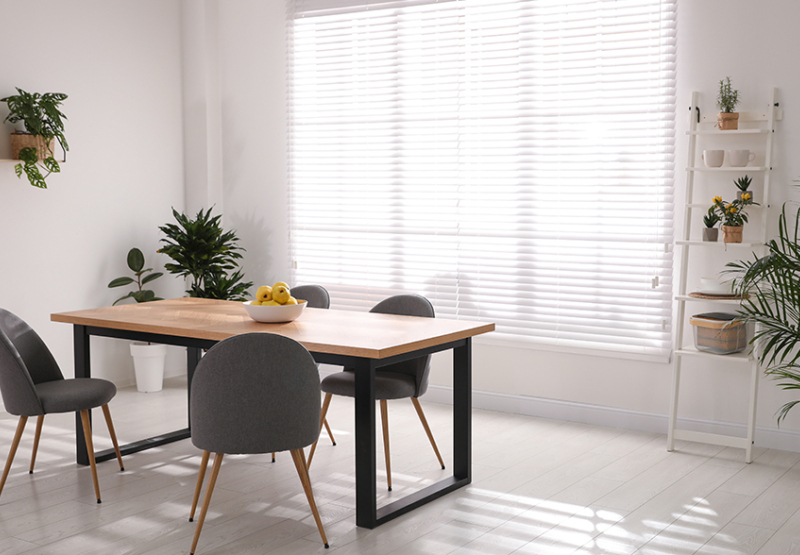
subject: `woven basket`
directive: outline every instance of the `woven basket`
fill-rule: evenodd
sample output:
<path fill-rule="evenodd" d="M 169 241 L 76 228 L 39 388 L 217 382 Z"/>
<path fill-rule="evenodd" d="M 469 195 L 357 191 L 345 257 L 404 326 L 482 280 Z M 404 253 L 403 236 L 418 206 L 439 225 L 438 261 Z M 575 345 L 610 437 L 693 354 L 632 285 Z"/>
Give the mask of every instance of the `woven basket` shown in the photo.
<path fill-rule="evenodd" d="M 39 159 L 41 161 L 46 158 L 53 155 L 54 144 L 55 140 L 51 139 L 48 144 L 42 136 L 35 136 L 28 133 L 15 132 L 11 134 L 12 158 L 18 160 L 20 151 L 24 148 L 29 147 L 36 148 Z"/>

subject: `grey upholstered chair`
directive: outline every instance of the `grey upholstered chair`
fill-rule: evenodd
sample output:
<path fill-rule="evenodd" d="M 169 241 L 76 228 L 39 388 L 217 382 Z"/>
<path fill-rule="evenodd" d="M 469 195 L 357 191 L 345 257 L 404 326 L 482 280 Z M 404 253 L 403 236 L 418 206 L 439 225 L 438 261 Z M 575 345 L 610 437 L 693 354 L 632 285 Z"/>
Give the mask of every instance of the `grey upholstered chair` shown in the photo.
<path fill-rule="evenodd" d="M 39 335 L 21 319 L 7 310 L 0 309 L 0 389 L 6 410 L 11 414 L 20 416 L 17 428 L 0 482 L 1 494 L 28 418 L 32 416 L 38 416 L 29 472 L 33 472 L 44 416 L 49 413 L 80 412 L 97 501 L 101 502 L 89 415 L 91 408 L 102 407 L 121 470 L 124 468 L 107 403 L 116 395 L 116 388 L 113 383 L 103 379 L 91 378 L 65 379 L 51 353 Z"/>
<path fill-rule="evenodd" d="M 383 367 L 375 372 L 375 395 L 380 404 L 387 475 L 388 489 L 392 490 L 387 401 L 393 399 L 410 398 L 414 406 L 442 468 L 445 466 L 427 422 L 418 398 L 427 391 L 430 366 L 430 355 Z M 413 294 L 402 294 L 385 299 L 373 307 L 369 312 L 435 318 L 434 307 L 425 297 Z M 321 389 L 326 393 L 320 417 L 324 420 L 332 395 L 355 397 L 355 372 L 346 368 L 343 372 L 332 374 L 322 380 Z M 309 466 L 317 445 L 315 441 L 309 454 L 308 460 Z"/>
<path fill-rule="evenodd" d="M 303 448 L 314 442 L 319 437 L 320 397 L 319 373 L 311 355 L 301 344 L 289 338 L 269 333 L 251 333 L 232 337 L 218 343 L 205 354 L 197 366 L 193 377 L 190 400 L 192 439 L 194 445 L 204 451 L 190 521 L 193 516 L 210 453 L 215 453 L 213 465 L 191 550 L 194 554 L 224 454 L 257 454 L 288 450 L 291 454 L 325 547 L 328 543 L 316 506 L 307 470 Z"/>

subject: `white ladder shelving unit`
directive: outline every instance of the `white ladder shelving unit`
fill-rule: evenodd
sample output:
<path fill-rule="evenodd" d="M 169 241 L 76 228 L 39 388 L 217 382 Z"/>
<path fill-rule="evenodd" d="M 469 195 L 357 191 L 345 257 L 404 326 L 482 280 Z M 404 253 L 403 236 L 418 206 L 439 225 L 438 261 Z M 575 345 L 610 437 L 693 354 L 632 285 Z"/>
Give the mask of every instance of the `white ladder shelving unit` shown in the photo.
<path fill-rule="evenodd" d="M 680 250 L 680 275 L 676 300 L 678 305 L 673 355 L 673 375 L 668 428 L 668 451 L 674 450 L 675 440 L 684 440 L 745 449 L 745 462 L 751 462 L 755 427 L 759 366 L 751 351 L 724 356 L 705 352 L 685 344 L 685 334 L 687 319 L 686 303 L 718 303 L 724 307 L 733 308 L 741 302 L 733 299 L 716 300 L 700 299 L 688 295 L 687 280 L 692 250 L 734 248 L 739 258 L 748 257 L 753 250 L 762 251 L 767 240 L 767 210 L 769 206 L 775 121 L 782 119 L 782 113 L 776 102 L 776 91 L 773 87 L 767 107 L 762 111 L 740 113 L 740 129 L 722 131 L 714 128 L 716 113 L 702 117 L 698 103 L 699 93 L 693 91 L 691 99 L 688 136 L 688 154 L 686 172 L 686 201 L 684 205 L 684 220 L 682 237 L 674 242 Z M 746 437 L 742 437 L 680 429 L 676 428 L 682 363 L 687 358 L 696 358 L 709 365 L 723 363 L 732 367 L 749 368 L 751 372 Z M 763 174 L 762 197 L 755 200 L 762 206 L 751 206 L 748 210 L 763 209 L 758 237 L 753 241 L 740 243 L 706 242 L 691 238 L 693 225 L 702 224 L 702 213 L 709 209 L 710 201 L 698 204 L 694 196 L 695 179 L 700 175 L 728 174 L 733 178 L 743 173 Z M 706 143 L 711 143 L 704 148 L 724 149 L 730 137 L 745 137 L 751 148 L 764 149 L 764 164 L 758 166 L 709 168 L 704 166 L 698 152 L 698 139 L 702 135 Z"/>

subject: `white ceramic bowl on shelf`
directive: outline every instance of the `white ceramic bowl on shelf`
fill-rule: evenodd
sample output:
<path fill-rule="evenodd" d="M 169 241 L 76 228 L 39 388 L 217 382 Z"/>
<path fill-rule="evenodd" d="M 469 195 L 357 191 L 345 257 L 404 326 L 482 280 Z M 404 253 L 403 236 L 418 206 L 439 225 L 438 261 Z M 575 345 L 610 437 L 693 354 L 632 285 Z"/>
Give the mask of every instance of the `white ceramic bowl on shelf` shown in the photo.
<path fill-rule="evenodd" d="M 305 300 L 298 300 L 297 305 L 280 305 L 274 306 L 252 305 L 250 300 L 243 303 L 248 314 L 253 320 L 263 323 L 279 323 L 290 322 L 298 318 L 301 314 L 307 303 Z"/>

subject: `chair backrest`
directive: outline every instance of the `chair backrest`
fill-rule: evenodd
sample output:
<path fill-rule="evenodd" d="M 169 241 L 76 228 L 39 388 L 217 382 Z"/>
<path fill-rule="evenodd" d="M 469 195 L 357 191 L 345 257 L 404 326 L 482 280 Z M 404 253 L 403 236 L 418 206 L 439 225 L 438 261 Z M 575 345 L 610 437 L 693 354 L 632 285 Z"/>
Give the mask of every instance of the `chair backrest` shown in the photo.
<path fill-rule="evenodd" d="M 251 333 L 232 337 L 222 341 L 210 349 L 197 365 L 191 385 L 190 404 L 192 443 L 199 448 L 214 453 L 253 454 L 298 449 L 308 446 L 318 439 L 320 414 L 320 383 L 318 370 L 310 353 L 299 343 L 289 338 L 269 333 Z"/>
<path fill-rule="evenodd" d="M 307 301 L 307 307 L 314 308 L 328 309 L 330 306 L 330 297 L 328 292 L 323 286 L 313 284 L 311 285 L 307 285 L 292 287 L 291 290 L 292 296 L 298 299 L 303 299 Z"/>
<path fill-rule="evenodd" d="M 434 308 L 429 300 L 422 296 L 414 294 L 400 294 L 385 299 L 374 306 L 370 311 L 375 313 L 392 314 L 435 318 Z M 388 371 L 410 375 L 415 378 L 416 390 L 414 397 L 419 397 L 427 391 L 431 356 L 426 356 L 379 368 L 380 371 Z"/>
<path fill-rule="evenodd" d="M 41 403 L 35 389 L 34 384 L 64 379 L 62 374 L 52 354 L 38 334 L 20 318 L 6 310 L 0 308 L 0 390 L 6 410 L 12 414 L 30 416 L 44 413 Z"/>

